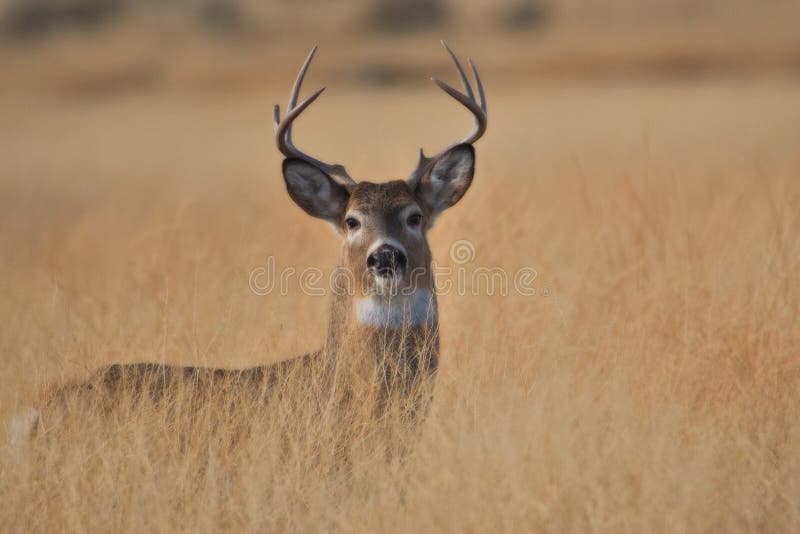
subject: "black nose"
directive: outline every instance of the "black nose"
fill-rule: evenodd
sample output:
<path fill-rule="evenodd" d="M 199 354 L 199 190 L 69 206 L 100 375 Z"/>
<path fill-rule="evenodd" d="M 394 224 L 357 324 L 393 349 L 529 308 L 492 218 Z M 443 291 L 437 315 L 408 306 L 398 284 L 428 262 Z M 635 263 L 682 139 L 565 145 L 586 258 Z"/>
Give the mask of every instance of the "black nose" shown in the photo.
<path fill-rule="evenodd" d="M 379 275 L 391 275 L 401 269 L 405 268 L 407 261 L 406 255 L 398 249 L 388 244 L 385 244 L 380 246 L 367 257 L 367 266 L 370 271 Z"/>

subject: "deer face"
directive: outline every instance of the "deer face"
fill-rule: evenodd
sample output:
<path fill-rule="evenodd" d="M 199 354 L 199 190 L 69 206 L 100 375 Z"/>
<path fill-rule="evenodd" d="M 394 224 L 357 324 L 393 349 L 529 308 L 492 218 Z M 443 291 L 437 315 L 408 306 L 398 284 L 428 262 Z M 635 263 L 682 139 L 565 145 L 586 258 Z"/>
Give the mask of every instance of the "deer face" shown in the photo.
<path fill-rule="evenodd" d="M 346 268 L 359 294 L 392 297 L 411 294 L 418 289 L 432 290 L 430 249 L 427 240 L 427 233 L 440 213 L 460 200 L 470 186 L 474 171 L 474 149 L 469 145 L 458 145 L 430 164 L 424 175 L 413 181 L 398 180 L 385 183 L 362 182 L 349 187 L 339 184 L 320 168 L 303 160 L 289 158 L 284 161 L 283 172 L 289 196 L 307 213 L 330 223 L 343 238 L 342 267 Z"/>
<path fill-rule="evenodd" d="M 474 79 L 474 88 L 454 53 L 443 43 L 457 68 L 465 93 L 460 92 L 444 82 L 434 79 L 439 87 L 471 112 L 474 127 L 469 135 L 433 156 L 426 157 L 421 150 L 418 164 L 407 180 L 377 184 L 369 182 L 356 183 L 341 165 L 326 163 L 299 150 L 292 141 L 292 123 L 325 89 L 320 89 L 298 103 L 301 85 L 316 48 L 312 49 L 301 69 L 290 94 L 289 104 L 282 119 L 279 105 L 274 108 L 273 121 L 278 149 L 284 154 L 283 173 L 289 195 L 306 213 L 329 222 L 343 238 L 342 264 L 364 298 L 356 304 L 360 322 L 375 325 L 417 324 L 428 319 L 425 313 L 436 302 L 432 295 L 431 255 L 427 240 L 427 231 L 441 212 L 459 201 L 470 186 L 473 177 L 475 156 L 472 144 L 484 134 L 487 126 L 487 108 L 482 84 L 474 64 L 469 63 Z M 395 298 L 391 304 L 386 304 L 386 297 Z"/>
<path fill-rule="evenodd" d="M 427 267 L 430 263 L 430 254 L 423 225 L 424 210 L 407 184 L 401 180 L 383 184 L 362 182 L 353 189 L 345 209 L 340 227 L 344 235 L 343 263 L 353 274 L 362 293 L 385 295 L 395 295 L 399 290 L 412 291 L 422 282 L 427 288 Z"/>

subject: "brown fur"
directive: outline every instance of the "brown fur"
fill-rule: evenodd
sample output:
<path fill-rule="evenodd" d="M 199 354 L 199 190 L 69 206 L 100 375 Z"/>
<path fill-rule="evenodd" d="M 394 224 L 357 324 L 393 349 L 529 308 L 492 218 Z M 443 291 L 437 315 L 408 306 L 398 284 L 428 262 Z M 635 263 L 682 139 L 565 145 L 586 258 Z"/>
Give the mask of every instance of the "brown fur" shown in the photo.
<path fill-rule="evenodd" d="M 459 201 L 471 184 L 474 170 L 474 148 L 462 142 L 430 159 L 422 159 L 426 173 L 404 181 L 397 180 L 382 184 L 336 180 L 328 173 L 337 168 L 289 151 L 282 167 L 287 190 L 293 201 L 307 213 L 335 225 L 344 239 L 340 264 L 353 283 L 334 293 L 323 350 L 273 365 L 241 369 L 197 368 L 148 363 L 116 364 L 101 369 L 84 382 L 56 387 L 41 405 L 38 426 L 49 407 L 68 406 L 72 399 L 85 400 L 109 413 L 125 398 L 137 403 L 146 400 L 165 405 L 176 397 L 176 393 L 189 391 L 190 405 L 199 407 L 217 398 L 235 408 L 241 398 L 263 401 L 282 396 L 287 380 L 298 382 L 306 391 L 313 387 L 312 397 L 324 405 L 331 399 L 347 408 L 348 398 L 364 398 L 364 389 L 382 405 L 395 396 L 410 402 L 414 413 L 430 399 L 430 390 L 438 363 L 439 337 L 437 315 L 411 320 L 399 315 L 397 322 L 384 324 L 382 317 L 373 321 L 372 309 L 397 311 L 390 300 L 405 291 L 425 290 L 427 305 L 435 308 L 436 302 L 427 233 L 438 213 Z M 366 263 L 372 247 L 385 246 L 394 248 L 406 261 L 392 276 L 370 272 Z M 367 319 L 356 320 L 354 298 L 366 299 Z M 359 224 L 351 229 L 346 221 L 357 218 Z M 409 214 L 421 219 L 411 224 Z M 279 145 L 284 140 L 279 132 Z"/>
<path fill-rule="evenodd" d="M 347 213 L 356 210 L 364 215 L 362 222 L 363 226 L 361 231 L 364 235 L 360 241 L 343 246 L 341 266 L 351 273 L 356 284 L 354 291 L 356 295 L 366 295 L 370 289 L 370 280 L 364 259 L 371 244 L 383 236 L 389 236 L 404 247 L 408 259 L 407 272 L 411 275 L 404 278 L 405 286 L 399 289 L 433 289 L 433 280 L 430 268 L 432 258 L 426 236 L 427 226 L 430 216 L 429 210 L 404 181 L 399 180 L 379 184 L 368 182 L 361 182 L 353 190 L 346 208 L 341 215 L 340 226 L 345 233 L 344 220 Z M 399 217 L 400 212 L 412 206 L 418 208 L 423 214 L 422 225 L 419 236 L 409 232 Z"/>
<path fill-rule="evenodd" d="M 166 404 L 188 388 L 192 405 L 199 407 L 217 398 L 235 407 L 237 398 L 257 399 L 264 403 L 280 394 L 290 379 L 319 389 L 314 395 L 323 401 L 334 391 L 344 392 L 338 400 L 345 403 L 348 398 L 363 398 L 364 388 L 374 390 L 381 405 L 392 396 L 415 397 L 416 412 L 430 397 L 430 386 L 438 364 L 438 323 L 392 330 L 359 324 L 353 317 L 353 296 L 369 289 L 359 285 L 355 291 L 334 295 L 329 316 L 328 330 L 322 350 L 275 364 L 241 369 L 229 369 L 166 365 L 154 363 L 114 364 L 101 368 L 86 380 L 52 388 L 40 404 L 41 418 L 46 419 L 48 410 L 68 405 L 72 400 L 87 401 L 109 414 L 125 400 Z M 365 261 L 368 244 L 381 235 L 390 235 L 408 250 L 409 268 L 423 274 L 415 282 L 421 287 L 432 288 L 431 257 L 423 226 L 418 237 L 410 236 L 398 221 L 398 212 L 414 204 L 427 214 L 426 209 L 405 182 L 395 181 L 384 184 L 362 182 L 350 193 L 347 209 L 356 209 L 364 214 L 365 239 L 352 246 L 344 246 L 340 265 L 357 274 L 356 281 L 366 280 Z"/>

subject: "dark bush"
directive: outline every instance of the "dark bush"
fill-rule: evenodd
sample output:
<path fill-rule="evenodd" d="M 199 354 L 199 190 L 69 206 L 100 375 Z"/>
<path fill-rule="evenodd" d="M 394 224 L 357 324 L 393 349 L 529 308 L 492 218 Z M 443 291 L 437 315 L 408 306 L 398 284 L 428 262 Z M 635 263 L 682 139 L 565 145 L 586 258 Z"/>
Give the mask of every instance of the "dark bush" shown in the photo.
<path fill-rule="evenodd" d="M 7 11 L 2 23 L 2 30 L 11 36 L 21 38 L 41 36 L 52 31 L 67 28 L 89 29 L 97 27 L 111 19 L 119 13 L 123 6 L 124 0 L 17 0 Z"/>
<path fill-rule="evenodd" d="M 537 0 L 519 0 L 501 10 L 499 18 L 501 26 L 505 29 L 513 31 L 521 31 L 539 29 L 547 25 L 550 21 L 552 12 L 550 4 Z"/>
<path fill-rule="evenodd" d="M 239 4 L 229 0 L 209 0 L 204 5 L 200 13 L 201 20 L 206 27 L 212 31 L 227 34 L 237 33 L 243 30 L 245 25 L 245 18 L 240 9 Z"/>
<path fill-rule="evenodd" d="M 373 30 L 403 33 L 439 27 L 444 24 L 446 17 L 446 10 L 440 0 L 378 0 L 369 12 L 366 21 L 368 28 Z"/>

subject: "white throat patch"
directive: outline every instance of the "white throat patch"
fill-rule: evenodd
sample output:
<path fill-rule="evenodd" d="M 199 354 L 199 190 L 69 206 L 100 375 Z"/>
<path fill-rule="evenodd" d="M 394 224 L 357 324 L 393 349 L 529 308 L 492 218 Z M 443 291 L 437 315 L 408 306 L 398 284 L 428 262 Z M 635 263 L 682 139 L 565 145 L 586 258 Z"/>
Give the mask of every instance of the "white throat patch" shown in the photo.
<path fill-rule="evenodd" d="M 436 302 L 431 291 L 427 289 L 419 289 L 408 295 L 399 294 L 390 298 L 378 295 L 372 295 L 355 300 L 355 311 L 358 322 L 371 326 L 396 329 L 405 326 L 410 326 L 434 323 L 437 319 L 437 313 Z"/>

